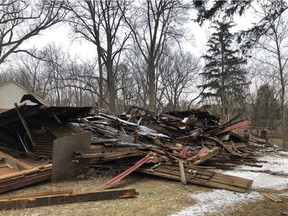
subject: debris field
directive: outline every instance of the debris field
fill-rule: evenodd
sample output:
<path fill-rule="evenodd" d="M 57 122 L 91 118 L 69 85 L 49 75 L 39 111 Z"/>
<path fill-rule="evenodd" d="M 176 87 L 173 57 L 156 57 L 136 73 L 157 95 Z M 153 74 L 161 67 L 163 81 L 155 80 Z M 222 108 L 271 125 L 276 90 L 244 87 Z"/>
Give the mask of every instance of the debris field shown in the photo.
<path fill-rule="evenodd" d="M 110 199 L 135 197 L 139 193 L 134 189 L 110 189 L 133 171 L 175 180 L 185 184 L 193 184 L 211 188 L 224 189 L 236 192 L 245 193 L 250 191 L 253 180 L 220 173 L 218 169 L 232 169 L 238 165 L 257 166 L 257 158 L 261 155 L 258 148 L 266 148 L 271 145 L 265 140 L 242 132 L 238 129 L 248 126 L 252 123 L 238 116 L 225 123 L 219 118 L 206 110 L 192 110 L 157 113 L 135 106 L 130 106 L 126 113 L 118 116 L 99 112 L 91 114 L 91 107 L 57 107 L 40 105 L 25 105 L 19 106 L 15 103 L 16 107 L 0 114 L 0 210 L 35 207 L 40 206 Z M 77 194 L 70 190 L 56 191 L 42 191 L 38 193 L 15 196 L 4 196 L 6 192 L 41 182 L 50 181 L 68 180 L 80 174 L 93 173 L 100 175 L 111 170 L 116 170 L 120 173 L 92 192 L 81 194 Z"/>

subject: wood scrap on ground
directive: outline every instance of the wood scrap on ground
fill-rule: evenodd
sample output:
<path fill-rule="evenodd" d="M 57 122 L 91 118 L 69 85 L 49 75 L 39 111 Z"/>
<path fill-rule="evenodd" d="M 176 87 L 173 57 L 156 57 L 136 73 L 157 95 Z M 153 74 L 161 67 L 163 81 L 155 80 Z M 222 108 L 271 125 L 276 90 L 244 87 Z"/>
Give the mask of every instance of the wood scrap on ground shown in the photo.
<path fill-rule="evenodd" d="M 201 109 L 181 111 L 173 111 L 160 114 L 137 106 L 131 106 L 126 114 L 117 116 L 105 113 L 89 114 L 90 107 L 54 107 L 20 106 L 0 114 L 0 136 L 1 140 L 0 147 L 0 171 L 5 171 L 0 173 L 0 193 L 41 182 L 51 180 L 51 171 L 54 155 L 61 158 L 68 155 L 69 162 L 53 164 L 61 170 L 78 170 L 81 174 L 88 169 L 92 169 L 96 172 L 104 173 L 106 169 L 116 169 L 122 173 L 102 185 L 99 190 L 107 189 L 131 173 L 135 171 L 180 181 L 184 184 L 194 184 L 208 187 L 225 189 L 240 192 L 249 192 L 253 180 L 246 179 L 222 174 L 214 169 L 230 169 L 241 164 L 256 166 L 256 158 L 260 155 L 255 146 L 251 142 L 260 142 L 262 147 L 266 145 L 265 140 L 251 136 L 251 140 L 247 140 L 243 135 L 233 130 L 251 124 L 246 120 L 238 120 L 239 116 L 222 125 L 220 119 L 206 110 Z M 88 139 L 89 144 L 87 148 L 82 148 L 83 138 L 77 140 L 71 137 L 80 135 L 87 131 L 91 132 L 92 137 Z M 73 141 L 74 151 L 68 141 L 64 147 L 60 142 L 55 148 L 52 143 L 70 137 Z M 23 157 L 29 159 L 29 163 L 22 159 Z M 29 131 L 29 139 L 24 138 Z M 80 163 L 88 160 L 89 163 Z M 69 163 L 69 168 L 65 166 Z M 15 201 L 14 205 L 19 205 Z"/>
<path fill-rule="evenodd" d="M 77 193 L 75 194 L 70 191 L 71 190 L 65 191 L 61 191 L 57 192 L 54 191 L 38 193 L 26 195 L 15 196 L 0 198 L 0 210 L 8 210 L 13 209 L 30 208 L 44 206 L 58 205 L 62 204 L 66 204 L 78 202 L 82 202 L 95 201 L 115 199 L 128 198 L 136 197 L 138 194 L 135 189 L 122 189 L 120 190 L 109 190 L 98 192 Z"/>
<path fill-rule="evenodd" d="M 283 200 L 282 200 L 276 196 L 271 194 L 266 193 L 262 193 L 263 196 L 271 201 L 276 202 L 276 203 L 283 202 Z"/>

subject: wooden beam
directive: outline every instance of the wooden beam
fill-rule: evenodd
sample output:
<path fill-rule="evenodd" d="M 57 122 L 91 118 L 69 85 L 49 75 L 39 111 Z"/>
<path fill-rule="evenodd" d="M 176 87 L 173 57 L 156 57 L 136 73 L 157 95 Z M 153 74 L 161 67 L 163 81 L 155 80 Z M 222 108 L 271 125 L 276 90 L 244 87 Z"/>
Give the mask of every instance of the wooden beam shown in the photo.
<path fill-rule="evenodd" d="M 33 145 L 34 148 L 36 145 L 33 139 L 32 134 L 30 130 L 26 121 L 22 115 L 17 104 L 18 103 L 13 104 L 15 105 L 15 108 L 22 123 L 27 133 L 32 145 Z"/>
<path fill-rule="evenodd" d="M 51 179 L 51 170 L 45 170 L 47 171 L 43 171 L 30 175 L 28 175 L 16 178 L 5 180 L 7 181 L 0 182 L 0 194 L 2 193 L 16 189 L 22 188 L 26 186 L 32 185 L 36 183 L 47 181 Z"/>
<path fill-rule="evenodd" d="M 245 193 L 250 191 L 253 181 L 248 179 L 243 178 L 224 174 L 211 171 L 205 170 L 189 167 L 185 167 L 185 172 L 187 183 L 188 183 L 214 188 L 225 189 L 238 192 Z M 179 167 L 174 165 L 169 164 L 162 164 L 153 169 L 149 168 L 138 168 L 137 171 L 153 175 L 180 181 L 181 179 Z"/>
<path fill-rule="evenodd" d="M 99 187 L 98 189 L 99 191 L 104 190 L 110 187 L 115 184 L 115 183 L 120 181 L 122 179 L 127 176 L 131 173 L 137 169 L 145 163 L 149 161 L 154 154 L 155 156 L 155 153 L 151 152 L 149 152 L 145 157 L 140 160 L 131 167 L 121 173 L 115 177 L 111 179 L 104 184 Z"/>
<path fill-rule="evenodd" d="M 4 153 L 5 152 L 0 151 L 0 157 L 5 159 L 5 163 L 9 165 L 9 161 L 13 161 L 18 167 L 19 168 L 20 166 L 20 169 L 30 169 L 34 167 L 29 164 L 15 158 L 9 155 Z M 19 170 L 17 168 L 11 167 L 14 168 L 15 170 Z"/>
<path fill-rule="evenodd" d="M 179 163 L 180 175 L 182 184 L 186 185 L 187 184 L 185 172 L 184 167 L 183 160 L 181 159 L 180 158 Z"/>
<path fill-rule="evenodd" d="M 124 189 L 122 190 L 110 190 L 98 192 L 93 192 L 74 194 L 67 194 L 63 195 L 59 194 L 55 194 L 55 192 L 50 193 L 52 194 L 47 193 L 43 196 L 39 196 L 37 195 L 32 197 L 30 196 L 26 198 L 18 198 L 12 199 L 14 198 L 4 199 L 0 200 L 0 210 L 6 210 L 26 208 L 30 208 L 43 206 L 47 206 L 65 204 L 80 202 L 95 201 L 115 199 L 124 198 L 131 198 L 137 196 L 138 194 L 135 189 Z"/>
<path fill-rule="evenodd" d="M 45 196 L 60 195 L 66 195 L 73 194 L 73 190 L 71 189 L 65 189 L 67 190 L 51 191 L 44 191 L 28 194 L 24 194 L 11 196 L 2 196 L 0 197 L 0 201 L 5 200 L 11 200 L 27 198 L 41 197 Z"/>
<path fill-rule="evenodd" d="M 0 176 L 0 182 L 7 180 L 19 178 L 23 177 L 27 175 L 31 175 L 36 173 L 52 169 L 52 164 L 48 164 L 44 165 L 38 166 L 31 168 L 33 169 L 22 170 L 24 171 L 19 171 L 3 175 Z"/>

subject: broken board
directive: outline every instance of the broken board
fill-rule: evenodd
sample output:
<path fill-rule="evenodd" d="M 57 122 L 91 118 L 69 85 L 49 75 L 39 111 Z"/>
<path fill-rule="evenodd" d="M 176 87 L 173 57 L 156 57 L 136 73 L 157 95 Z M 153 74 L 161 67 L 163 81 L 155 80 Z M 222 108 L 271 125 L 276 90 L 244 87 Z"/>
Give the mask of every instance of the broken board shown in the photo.
<path fill-rule="evenodd" d="M 185 167 L 185 174 L 187 183 L 199 185 L 207 187 L 230 190 L 237 192 L 245 193 L 250 191 L 253 181 L 248 179 L 243 178 L 224 174 L 204 169 L 190 168 Z M 153 168 L 145 168 L 141 167 L 136 170 L 143 173 L 144 173 L 176 180 L 181 180 L 180 171 L 179 167 L 171 164 L 161 164 Z"/>

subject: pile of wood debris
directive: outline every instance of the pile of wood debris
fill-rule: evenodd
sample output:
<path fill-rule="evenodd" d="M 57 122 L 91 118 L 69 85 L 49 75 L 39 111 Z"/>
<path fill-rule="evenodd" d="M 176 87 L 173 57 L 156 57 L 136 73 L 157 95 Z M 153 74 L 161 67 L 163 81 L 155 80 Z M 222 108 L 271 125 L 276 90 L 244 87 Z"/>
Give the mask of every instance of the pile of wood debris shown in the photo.
<path fill-rule="evenodd" d="M 228 169 L 241 164 L 256 166 L 255 161 L 259 153 L 251 143 L 261 142 L 261 146 L 269 145 L 264 140 L 241 133 L 234 131 L 239 128 L 247 126 L 251 123 L 246 120 L 239 120 L 239 115 L 227 123 L 221 123 L 220 119 L 206 110 L 197 110 L 177 111 L 165 113 L 154 113 L 140 107 L 131 106 L 125 115 L 116 116 L 103 113 L 89 114 L 91 107 L 45 107 L 38 105 L 36 106 L 19 106 L 0 114 L 0 170 L 0 194 L 5 192 L 51 179 L 55 180 L 71 178 L 71 170 L 76 174 L 78 170 L 83 174 L 84 170 L 90 169 L 98 173 L 102 173 L 112 169 L 121 170 L 121 173 L 98 188 L 94 195 L 112 186 L 126 176 L 135 171 L 181 181 L 184 184 L 190 183 L 215 188 L 220 188 L 240 192 L 248 192 L 252 186 L 253 180 L 223 174 L 215 169 Z M 108 198 L 112 194 L 126 194 L 120 197 L 134 197 L 138 193 L 133 189 L 133 193 L 124 191 L 110 193 L 102 199 Z M 63 199 L 79 201 L 79 198 L 73 198 L 71 194 L 64 191 L 64 195 L 55 200 Z M 11 205 L 5 204 L 2 209 L 11 209 Z M 30 206 L 39 206 L 40 204 L 31 203 Z M 60 193 L 52 192 L 58 197 Z M 53 196 L 44 192 L 45 196 Z M 88 194 L 87 200 L 92 199 Z M 17 208 L 25 204 L 20 203 Z"/>
<path fill-rule="evenodd" d="M 134 171 L 141 172 L 149 174 L 182 181 L 183 184 L 190 183 L 215 188 L 221 188 L 239 192 L 247 192 L 251 187 L 253 180 L 244 179 L 215 172 L 216 168 L 228 169 L 240 164 L 256 166 L 255 159 L 259 154 L 254 148 L 249 147 L 247 138 L 244 134 L 236 133 L 235 129 L 249 125 L 251 123 L 246 120 L 236 121 L 239 116 L 224 124 L 220 124 L 220 119 L 206 110 L 191 110 L 176 112 L 163 113 L 157 116 L 153 113 L 147 110 L 135 106 L 131 106 L 127 113 L 118 117 L 102 113 L 82 119 L 80 126 L 86 130 L 91 131 L 93 136 L 91 149 L 84 151 L 77 151 L 74 155 L 74 159 L 90 159 L 90 165 L 97 170 L 102 170 L 114 168 L 125 170 L 124 172 L 112 179 L 99 189 L 104 189 L 109 187 L 129 174 Z M 265 140 L 257 139 L 259 140 L 265 143 Z"/>

